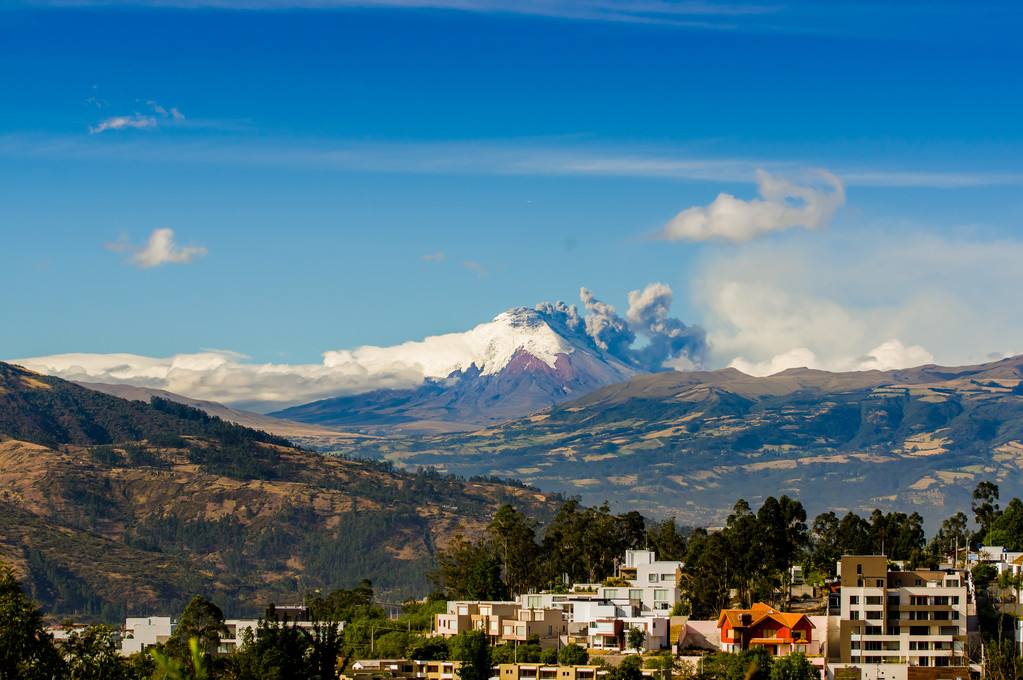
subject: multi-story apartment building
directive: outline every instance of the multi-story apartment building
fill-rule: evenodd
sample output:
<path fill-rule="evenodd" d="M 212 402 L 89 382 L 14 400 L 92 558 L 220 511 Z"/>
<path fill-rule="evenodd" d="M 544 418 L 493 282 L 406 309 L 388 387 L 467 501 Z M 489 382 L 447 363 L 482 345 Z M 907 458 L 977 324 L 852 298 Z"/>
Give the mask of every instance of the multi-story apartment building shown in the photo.
<path fill-rule="evenodd" d="M 622 606 L 636 605 L 640 616 L 664 616 L 680 601 L 681 595 L 679 584 L 682 564 L 676 561 L 657 560 L 654 552 L 647 550 L 627 550 L 623 563 L 619 567 L 617 576 L 622 585 L 600 586 L 598 593 L 600 598 Z"/>
<path fill-rule="evenodd" d="M 472 630 L 485 632 L 495 641 L 523 642 L 533 638 L 538 638 L 542 646 L 557 646 L 560 637 L 567 634 L 567 619 L 561 608 L 539 608 L 521 607 L 518 602 L 454 601 L 448 603 L 446 612 L 435 616 L 435 632 L 445 637 L 450 637 Z"/>
<path fill-rule="evenodd" d="M 889 571 L 886 556 L 844 556 L 839 564 L 841 585 L 840 600 L 839 647 L 833 659 L 842 664 L 901 664 L 913 667 L 967 667 L 966 649 L 969 596 L 964 573 L 956 570 L 936 571 L 927 570 Z"/>
<path fill-rule="evenodd" d="M 495 638 L 500 637 L 502 628 L 502 621 L 517 618 L 520 607 L 519 603 L 514 601 L 449 601 L 445 613 L 437 614 L 435 618 L 435 632 L 445 637 L 449 637 L 473 630 L 482 631 Z"/>

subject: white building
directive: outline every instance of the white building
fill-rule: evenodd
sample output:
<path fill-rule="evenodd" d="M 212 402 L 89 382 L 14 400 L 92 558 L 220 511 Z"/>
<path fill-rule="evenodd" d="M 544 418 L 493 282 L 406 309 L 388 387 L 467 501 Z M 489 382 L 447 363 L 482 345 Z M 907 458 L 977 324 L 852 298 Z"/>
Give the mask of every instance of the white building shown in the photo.
<path fill-rule="evenodd" d="M 139 618 L 126 618 L 121 643 L 121 653 L 126 656 L 143 651 L 148 648 L 167 641 L 176 627 L 177 621 L 169 617 L 139 617 Z"/>

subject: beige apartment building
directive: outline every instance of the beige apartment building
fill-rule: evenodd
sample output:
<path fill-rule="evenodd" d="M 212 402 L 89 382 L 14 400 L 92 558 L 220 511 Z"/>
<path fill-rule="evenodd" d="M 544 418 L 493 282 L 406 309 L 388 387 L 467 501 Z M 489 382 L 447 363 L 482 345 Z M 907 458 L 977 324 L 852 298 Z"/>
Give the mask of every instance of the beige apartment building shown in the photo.
<path fill-rule="evenodd" d="M 457 670 L 460 665 L 459 661 L 426 661 L 395 659 L 386 660 L 361 660 L 353 662 L 348 670 L 340 676 L 344 680 L 455 680 Z"/>
<path fill-rule="evenodd" d="M 889 571 L 886 556 L 843 556 L 840 563 L 841 595 L 838 654 L 830 654 L 836 663 L 866 665 L 904 664 L 910 667 L 962 669 L 962 677 L 968 677 L 966 648 L 969 599 L 964 572 L 957 570 L 935 571 L 927 570 Z"/>
<path fill-rule="evenodd" d="M 451 637 L 472 630 L 484 632 L 495 641 L 517 641 L 524 642 L 535 636 L 543 647 L 557 646 L 560 637 L 567 634 L 567 618 L 561 609 L 521 607 L 518 602 L 488 602 L 454 601 L 448 603 L 447 612 L 435 616 L 435 633 L 445 637 Z"/>

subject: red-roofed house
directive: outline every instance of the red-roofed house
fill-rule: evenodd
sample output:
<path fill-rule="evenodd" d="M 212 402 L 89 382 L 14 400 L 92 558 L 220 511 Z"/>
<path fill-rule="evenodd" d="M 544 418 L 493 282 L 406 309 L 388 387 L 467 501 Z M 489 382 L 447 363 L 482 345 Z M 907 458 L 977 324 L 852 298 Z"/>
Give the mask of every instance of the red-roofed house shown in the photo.
<path fill-rule="evenodd" d="M 807 646 L 812 640 L 814 625 L 805 614 L 779 612 L 766 604 L 757 602 L 749 609 L 722 609 L 716 625 L 720 630 L 721 650 L 727 652 L 737 652 L 753 647 L 764 647 L 776 656 L 784 656 L 796 651 L 807 652 Z"/>

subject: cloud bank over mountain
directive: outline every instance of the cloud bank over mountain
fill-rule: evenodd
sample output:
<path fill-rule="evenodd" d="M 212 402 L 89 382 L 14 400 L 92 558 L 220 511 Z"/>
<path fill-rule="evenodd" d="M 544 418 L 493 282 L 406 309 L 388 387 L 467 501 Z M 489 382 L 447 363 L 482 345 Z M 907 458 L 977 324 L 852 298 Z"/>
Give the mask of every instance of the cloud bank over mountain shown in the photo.
<path fill-rule="evenodd" d="M 848 234 L 833 233 L 783 242 L 767 241 L 747 244 L 741 249 L 715 252 L 696 275 L 694 295 L 704 311 L 701 321 L 708 330 L 712 366 L 730 365 L 753 375 L 766 375 L 796 366 L 838 371 L 904 368 L 929 363 L 972 364 L 1023 352 L 1023 320 L 1016 314 L 1018 293 L 1023 286 L 1023 242 L 1016 240 L 986 240 L 959 238 L 918 231 L 896 235 L 881 226 Z"/>
<path fill-rule="evenodd" d="M 630 304 L 625 319 L 585 288 L 580 291 L 585 315 L 576 306 L 560 302 L 543 302 L 533 309 L 515 308 L 465 332 L 437 335 L 388 347 L 368 346 L 324 352 L 321 364 L 289 364 L 255 363 L 234 352 L 217 350 L 163 357 L 150 357 L 127 353 L 107 354 L 72 353 L 12 360 L 28 368 L 72 380 L 128 384 L 158 388 L 196 398 L 218 401 L 249 408 L 269 410 L 322 398 L 386 388 L 414 387 L 427 378 L 442 378 L 475 365 L 483 375 L 497 373 L 507 365 L 518 350 L 525 350 L 553 368 L 559 354 L 569 354 L 580 349 L 595 353 L 625 377 L 637 371 L 653 371 L 674 365 L 701 365 L 708 352 L 704 330 L 669 316 L 672 290 L 664 284 L 654 284 L 629 294 Z"/>

